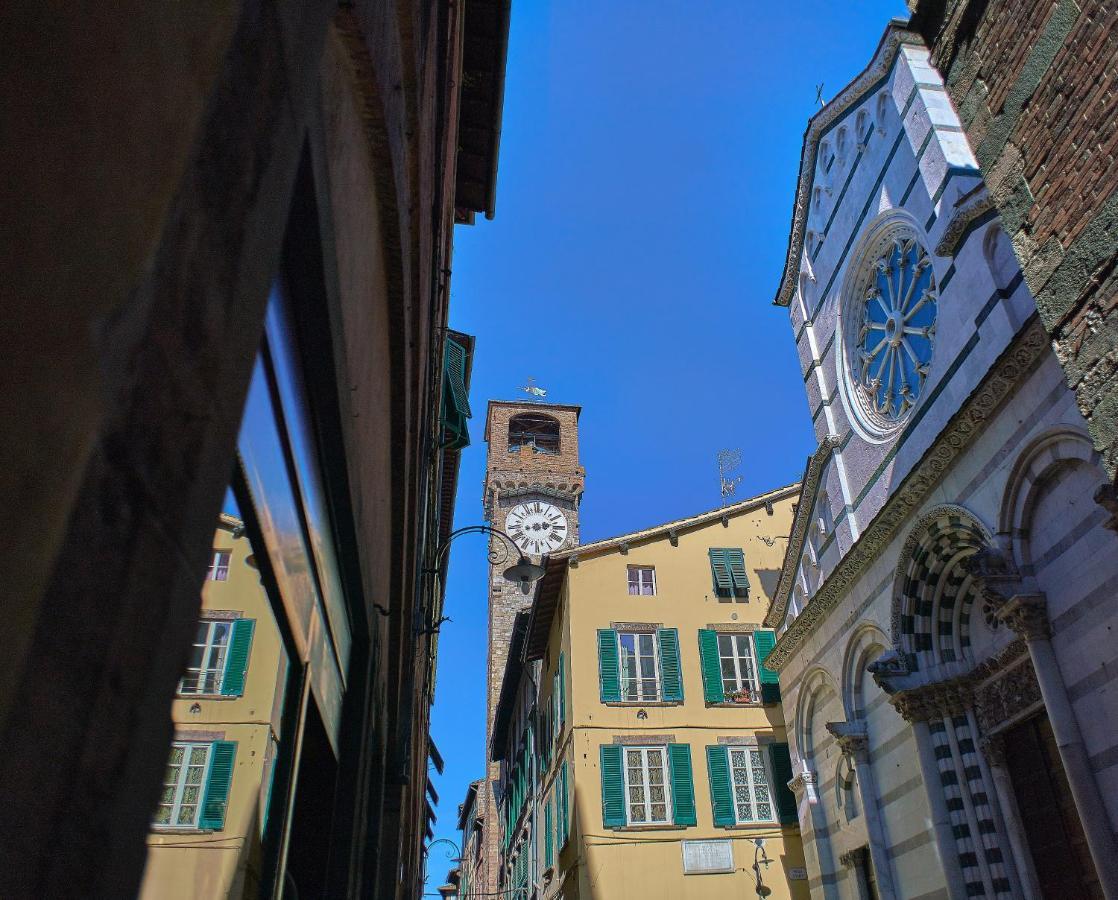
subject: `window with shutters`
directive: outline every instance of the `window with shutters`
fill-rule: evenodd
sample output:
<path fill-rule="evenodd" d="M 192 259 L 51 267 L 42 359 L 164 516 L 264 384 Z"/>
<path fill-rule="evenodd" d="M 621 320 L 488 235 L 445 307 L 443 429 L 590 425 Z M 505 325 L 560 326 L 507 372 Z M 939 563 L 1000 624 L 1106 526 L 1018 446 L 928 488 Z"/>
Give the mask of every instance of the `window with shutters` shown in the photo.
<path fill-rule="evenodd" d="M 625 747 L 625 788 L 627 821 L 630 825 L 653 824 L 664 824 L 670 822 L 670 795 L 666 747 Z"/>
<path fill-rule="evenodd" d="M 205 778 L 207 773 L 212 743 L 175 742 L 172 746 L 170 761 L 167 770 L 160 802 L 156 812 L 154 824 L 160 826 L 194 828 L 198 827 Z"/>
<path fill-rule="evenodd" d="M 215 549 L 212 552 L 210 563 L 207 575 L 207 580 L 216 581 L 228 581 L 229 567 L 231 555 L 231 550 Z"/>
<path fill-rule="evenodd" d="M 621 694 L 621 701 L 660 701 L 660 681 L 656 634 L 652 632 L 623 632 L 618 634 L 620 660 Z"/>
<path fill-rule="evenodd" d="M 773 822 L 775 818 L 771 792 L 763 754 L 760 749 L 747 747 L 729 749 L 729 756 L 734 799 L 735 817 L 738 824 Z"/>
<path fill-rule="evenodd" d="M 655 568 L 650 566 L 628 566 L 628 595 L 636 595 L 651 596 L 656 594 L 655 579 Z"/>
<path fill-rule="evenodd" d="M 753 645 L 752 635 L 748 633 L 719 633 L 717 637 L 720 668 L 724 697 L 729 700 L 755 702 L 760 701 L 760 693 L 755 662 L 756 656 Z"/>
<path fill-rule="evenodd" d="M 220 690 L 224 672 L 225 660 L 233 623 L 229 621 L 212 621 L 202 620 L 198 625 L 195 638 L 191 648 L 186 672 L 180 682 L 178 693 L 183 695 L 202 694 L 217 694 Z"/>
<path fill-rule="evenodd" d="M 743 551 L 739 548 L 710 548 L 708 552 L 711 566 L 714 591 L 718 597 L 726 599 L 748 599 L 749 587 Z"/>

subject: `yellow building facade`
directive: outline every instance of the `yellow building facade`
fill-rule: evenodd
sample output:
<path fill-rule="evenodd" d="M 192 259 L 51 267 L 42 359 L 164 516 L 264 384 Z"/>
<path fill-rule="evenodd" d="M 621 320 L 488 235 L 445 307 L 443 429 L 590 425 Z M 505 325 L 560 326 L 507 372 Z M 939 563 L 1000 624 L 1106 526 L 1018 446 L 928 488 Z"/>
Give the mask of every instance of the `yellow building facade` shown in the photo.
<path fill-rule="evenodd" d="M 252 549 L 237 519 L 223 515 L 214 536 L 211 562 L 202 593 L 202 610 L 194 643 L 171 710 L 175 732 L 164 786 L 148 838 L 148 854 L 140 895 L 143 900 L 193 900 L 197 898 L 256 897 L 262 861 L 262 842 L 279 742 L 287 657 L 252 555 Z"/>
<path fill-rule="evenodd" d="M 806 900 L 809 891 L 793 796 L 787 786 L 791 771 L 775 675 L 762 665 L 774 636 L 761 625 L 780 571 L 799 487 L 794 485 L 714 511 L 621 537 L 580 546 L 551 556 L 524 625 L 521 664 L 539 689 L 534 703 L 519 700 L 519 711 L 506 710 L 508 741 L 494 756 L 506 760 L 502 776 L 503 888 L 551 900 L 766 897 Z M 523 768 L 529 755 L 539 758 L 525 792 Z M 536 754 L 518 752 L 517 733 L 534 746 Z"/>

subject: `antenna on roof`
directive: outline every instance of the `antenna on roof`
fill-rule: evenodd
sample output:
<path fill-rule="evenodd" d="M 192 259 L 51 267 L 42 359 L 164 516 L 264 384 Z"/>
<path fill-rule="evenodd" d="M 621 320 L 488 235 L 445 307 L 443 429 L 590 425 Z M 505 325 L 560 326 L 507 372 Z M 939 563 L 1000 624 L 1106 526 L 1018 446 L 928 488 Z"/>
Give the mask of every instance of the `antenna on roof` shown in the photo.
<path fill-rule="evenodd" d="M 722 505 L 726 506 L 734 494 L 737 486 L 743 480 L 741 475 L 732 476 L 731 473 L 741 466 L 742 451 L 738 449 L 725 449 L 718 451 L 716 457 L 719 471 Z"/>

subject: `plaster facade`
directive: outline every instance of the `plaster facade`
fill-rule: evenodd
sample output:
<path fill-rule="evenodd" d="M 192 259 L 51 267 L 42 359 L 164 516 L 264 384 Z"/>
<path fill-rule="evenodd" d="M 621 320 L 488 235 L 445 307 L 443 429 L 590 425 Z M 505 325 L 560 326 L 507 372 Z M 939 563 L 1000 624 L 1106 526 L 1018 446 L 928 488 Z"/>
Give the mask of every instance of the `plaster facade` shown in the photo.
<path fill-rule="evenodd" d="M 887 30 L 869 67 L 811 120 L 805 140 L 789 255 L 777 302 L 789 308 L 819 448 L 809 461 L 789 548 L 767 622 L 780 636 L 770 662 L 779 671 L 813 897 L 864 898 L 867 871 L 882 898 L 1044 897 L 1059 883 L 1078 896 L 1117 896 L 1114 829 L 1118 816 L 1118 768 L 1112 629 L 1117 625 L 1118 541 L 1094 495 L 1107 476 L 1036 310 L 1036 305 L 950 98 L 918 35 L 895 22 Z M 876 300 L 851 288 L 875 264 L 889 280 L 906 276 L 871 247 L 877 230 L 900 223 L 915 234 L 929 261 L 936 309 L 933 350 L 918 395 L 891 430 L 873 430 L 857 412 L 858 380 L 851 375 L 850 317 L 873 332 L 863 306 Z M 1041 772 L 1050 795 L 1048 833 L 1061 832 L 1060 850 L 1043 851 L 1033 808 Z M 1028 735 L 1051 754 L 1043 765 L 1020 756 Z"/>
<path fill-rule="evenodd" d="M 759 863 L 760 875 L 771 897 L 807 900 L 808 890 L 798 826 L 780 823 L 779 802 L 789 792 L 774 776 L 771 747 L 783 746 L 785 731 L 778 698 L 754 694 L 740 700 L 710 701 L 700 659 L 701 631 L 755 637 L 775 586 L 799 488 L 793 485 L 701 515 L 552 555 L 530 611 L 523 615 L 522 677 L 507 695 L 505 746 L 494 751 L 503 761 L 502 784 L 515 785 L 515 770 L 531 760 L 529 797 L 506 789 L 502 797 L 521 797 L 519 809 L 503 810 L 502 870 L 506 889 L 527 883 L 527 895 L 543 898 L 717 898 L 753 895 L 757 884 L 753 866 L 759 838 L 770 863 Z M 602 633 L 672 629 L 678 636 L 679 699 L 670 699 L 666 680 L 659 700 L 603 700 Z M 603 767 L 603 748 L 661 748 L 687 763 L 672 767 L 670 822 L 644 825 L 618 819 Z M 753 822 L 717 821 L 708 754 L 734 750 L 759 751 L 770 783 L 771 814 Z M 711 548 L 742 549 L 749 593 L 733 597 L 719 596 L 712 580 Z M 685 841 L 690 855 L 705 845 L 713 856 L 730 855 L 725 870 L 684 874 Z M 653 593 L 631 593 L 632 566 L 655 572 Z M 659 657 L 662 677 L 676 667 L 662 643 Z"/>

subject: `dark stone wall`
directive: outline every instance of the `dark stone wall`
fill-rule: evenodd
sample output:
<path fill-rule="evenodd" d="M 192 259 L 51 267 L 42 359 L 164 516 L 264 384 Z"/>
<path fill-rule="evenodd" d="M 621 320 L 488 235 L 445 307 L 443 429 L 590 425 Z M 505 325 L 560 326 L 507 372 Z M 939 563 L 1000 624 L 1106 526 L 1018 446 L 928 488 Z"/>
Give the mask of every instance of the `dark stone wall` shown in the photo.
<path fill-rule="evenodd" d="M 911 25 L 923 35 L 944 78 L 996 201 L 1057 354 L 1112 478 L 1118 465 L 1118 219 L 1118 3 L 1105 0 L 922 0 L 916 3 Z"/>

